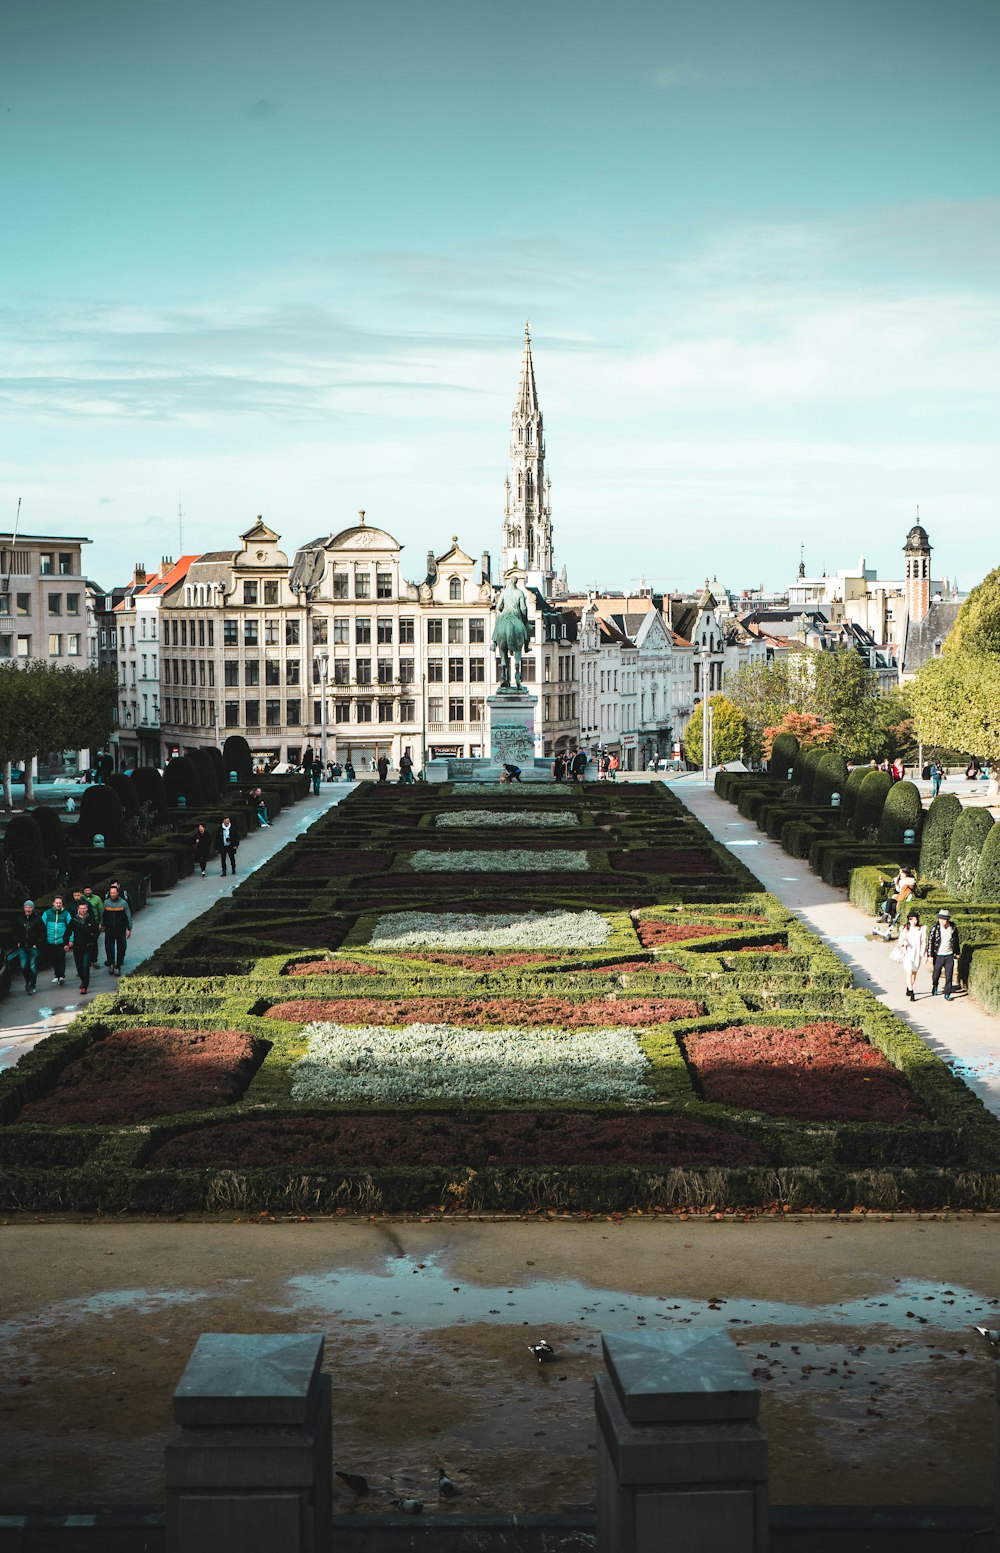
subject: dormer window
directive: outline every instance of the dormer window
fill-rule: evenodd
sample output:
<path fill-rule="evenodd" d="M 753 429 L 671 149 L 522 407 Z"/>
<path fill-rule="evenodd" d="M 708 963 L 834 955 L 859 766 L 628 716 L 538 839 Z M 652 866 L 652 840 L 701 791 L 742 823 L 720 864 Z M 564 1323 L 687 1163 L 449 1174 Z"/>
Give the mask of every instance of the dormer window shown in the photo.
<path fill-rule="evenodd" d="M 938 658 L 942 657 L 943 647 L 943 642 L 941 638 L 937 638 L 933 644 L 933 657 Z"/>
<path fill-rule="evenodd" d="M 452 601 L 461 601 L 463 594 L 461 578 L 454 576 L 449 579 L 449 599 Z"/>

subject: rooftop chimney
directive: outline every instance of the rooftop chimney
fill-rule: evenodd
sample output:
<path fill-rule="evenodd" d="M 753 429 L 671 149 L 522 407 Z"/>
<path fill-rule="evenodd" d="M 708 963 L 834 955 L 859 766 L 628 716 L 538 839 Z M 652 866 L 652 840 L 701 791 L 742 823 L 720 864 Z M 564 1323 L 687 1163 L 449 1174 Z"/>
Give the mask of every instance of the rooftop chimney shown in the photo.
<path fill-rule="evenodd" d="M 133 586 L 140 587 L 145 585 L 147 578 L 146 570 L 143 563 L 135 563 L 134 567 Z"/>

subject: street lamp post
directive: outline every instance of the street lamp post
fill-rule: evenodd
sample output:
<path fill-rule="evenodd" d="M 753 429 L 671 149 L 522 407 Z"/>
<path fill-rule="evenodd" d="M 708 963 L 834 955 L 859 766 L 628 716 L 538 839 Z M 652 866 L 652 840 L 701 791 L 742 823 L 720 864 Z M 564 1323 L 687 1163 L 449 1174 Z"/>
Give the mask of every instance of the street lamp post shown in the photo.
<path fill-rule="evenodd" d="M 703 644 L 701 655 L 702 671 L 703 752 L 703 782 L 708 785 L 711 758 L 711 718 L 710 701 L 708 687 L 710 664 L 710 657 L 707 645 Z"/>
<path fill-rule="evenodd" d="M 329 659 L 328 654 L 321 654 L 318 659 L 318 664 L 320 672 L 321 719 L 320 756 L 322 770 L 325 774 L 327 762 L 327 688 Z"/>

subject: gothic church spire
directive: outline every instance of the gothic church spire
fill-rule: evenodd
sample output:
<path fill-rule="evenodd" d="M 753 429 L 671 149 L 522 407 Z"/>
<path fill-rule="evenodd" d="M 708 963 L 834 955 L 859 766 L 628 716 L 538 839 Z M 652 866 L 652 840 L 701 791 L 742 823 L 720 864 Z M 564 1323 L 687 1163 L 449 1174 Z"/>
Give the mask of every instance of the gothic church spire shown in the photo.
<path fill-rule="evenodd" d="M 554 578 L 550 489 L 545 473 L 545 451 L 542 415 L 538 400 L 531 347 L 530 325 L 526 324 L 519 382 L 512 418 L 510 457 L 511 471 L 506 484 L 503 535 L 503 571 L 515 568 L 525 573 L 528 585 L 536 587 L 547 597 L 551 596 Z"/>

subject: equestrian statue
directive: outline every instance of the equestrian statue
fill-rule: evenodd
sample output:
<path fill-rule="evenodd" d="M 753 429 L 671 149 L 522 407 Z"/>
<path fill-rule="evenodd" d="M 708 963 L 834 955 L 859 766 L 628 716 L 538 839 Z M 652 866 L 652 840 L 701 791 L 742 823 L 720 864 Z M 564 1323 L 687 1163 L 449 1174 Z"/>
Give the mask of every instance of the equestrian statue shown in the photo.
<path fill-rule="evenodd" d="M 515 693 L 522 691 L 521 666 L 522 655 L 530 641 L 533 627 L 529 619 L 527 596 L 514 575 L 506 583 L 496 602 L 496 622 L 491 642 L 502 659 L 502 676 L 499 688 L 501 692 Z"/>

